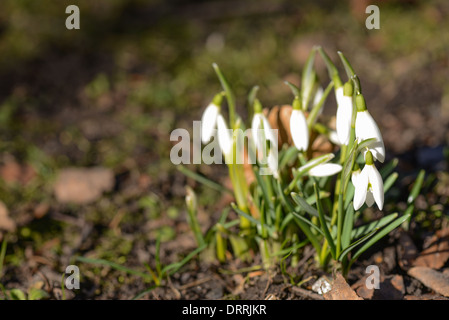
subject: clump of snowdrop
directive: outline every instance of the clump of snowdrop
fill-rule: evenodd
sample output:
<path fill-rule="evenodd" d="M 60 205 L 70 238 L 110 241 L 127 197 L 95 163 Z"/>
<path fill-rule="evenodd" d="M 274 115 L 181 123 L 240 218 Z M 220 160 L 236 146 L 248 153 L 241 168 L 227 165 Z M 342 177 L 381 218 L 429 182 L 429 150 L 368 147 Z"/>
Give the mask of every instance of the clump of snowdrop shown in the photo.
<path fill-rule="evenodd" d="M 292 144 L 279 140 L 270 117 L 266 117 L 260 101 L 256 95 L 258 87 L 253 88 L 247 98 L 249 108 L 255 111 L 248 128 L 250 141 L 242 153 L 248 155 L 247 160 L 255 159 L 250 163 L 236 163 L 237 142 L 242 135 L 239 131 L 246 127 L 236 113 L 236 102 L 228 81 L 216 64 L 214 67 L 224 91 L 216 95 L 204 112 L 202 118 L 202 143 L 208 144 L 216 129 L 220 148 L 226 159 L 235 202 L 230 205 L 238 216 L 237 220 L 227 221 L 227 212 L 223 214 L 216 226 L 206 235 L 196 235 L 197 239 L 204 239 L 204 246 L 215 252 L 218 260 L 223 261 L 229 256 L 226 252 L 230 246 L 234 255 L 243 260 L 252 261 L 251 251 L 261 253 L 264 267 L 269 268 L 281 255 L 289 255 L 292 266 L 299 261 L 302 247 L 307 244 L 312 245 L 316 253 L 315 261 L 324 269 L 331 265 L 342 270 L 345 275 L 354 261 L 369 247 L 392 230 L 410 219 L 412 207 L 402 217 L 397 213 L 389 214 L 375 222 L 356 227 L 356 217 L 363 213 L 365 203 L 369 208 L 376 203 L 379 210 L 385 210 L 384 194 L 398 176 L 393 174 L 382 176 L 376 167 L 376 161 L 383 163 L 386 157 L 384 144 L 380 130 L 367 108 L 361 89 L 360 81 L 343 53 L 338 53 L 346 72 L 347 80 L 343 83 L 340 73 L 322 48 L 316 47 L 311 52 L 302 73 L 301 88 L 286 81 L 293 94 L 289 126 Z M 324 121 L 322 113 L 327 97 L 333 89 L 335 94 L 337 106 L 335 131 Z M 330 81 L 326 87 L 321 85 L 314 69 L 314 59 L 318 51 L 328 68 Z M 226 187 L 190 171 L 188 175 L 221 192 L 230 192 Z M 318 137 L 325 138 L 332 148 L 317 156 L 313 145 Z M 221 107 L 224 97 L 227 101 L 229 120 L 222 115 Z M 239 222 L 239 230 L 236 234 L 233 227 Z M 414 189 L 410 207 L 418 191 Z M 263 170 L 268 166 L 268 174 Z M 194 232 L 200 232 L 196 226 Z"/>

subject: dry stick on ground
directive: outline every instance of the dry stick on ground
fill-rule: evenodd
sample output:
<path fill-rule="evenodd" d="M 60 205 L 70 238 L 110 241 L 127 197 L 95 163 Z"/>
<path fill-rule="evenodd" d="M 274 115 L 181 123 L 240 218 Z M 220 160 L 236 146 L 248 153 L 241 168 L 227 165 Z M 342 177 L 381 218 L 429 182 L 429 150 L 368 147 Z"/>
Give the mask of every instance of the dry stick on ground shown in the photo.
<path fill-rule="evenodd" d="M 305 289 L 298 287 L 291 287 L 292 290 L 302 296 L 308 298 L 315 300 L 324 300 L 324 299 L 321 295 L 317 294 Z"/>

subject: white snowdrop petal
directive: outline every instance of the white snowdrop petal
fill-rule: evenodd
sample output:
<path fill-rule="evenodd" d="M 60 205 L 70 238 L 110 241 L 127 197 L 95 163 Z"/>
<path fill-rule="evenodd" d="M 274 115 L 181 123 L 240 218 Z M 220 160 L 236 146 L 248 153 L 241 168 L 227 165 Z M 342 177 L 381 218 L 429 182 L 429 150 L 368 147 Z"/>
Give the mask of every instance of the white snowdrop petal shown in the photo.
<path fill-rule="evenodd" d="M 352 98 L 344 95 L 342 86 L 335 91 L 337 103 L 336 124 L 336 130 L 339 140 L 341 144 L 348 144 L 350 135 L 351 125 L 351 121 L 353 109 L 352 104 Z"/>
<path fill-rule="evenodd" d="M 321 164 L 309 170 L 309 174 L 310 176 L 321 177 L 325 177 L 330 176 L 336 174 L 342 170 L 342 166 L 338 164 L 330 163 L 324 163 L 326 164 Z"/>
<path fill-rule="evenodd" d="M 361 171 L 360 168 L 359 170 L 353 171 L 351 176 L 351 180 L 353 185 L 356 186 L 358 180 L 357 180 L 360 175 Z"/>
<path fill-rule="evenodd" d="M 355 210 L 358 210 L 364 203 L 366 199 L 368 188 L 368 175 L 366 169 L 365 171 L 366 165 L 365 167 L 360 174 L 357 179 L 355 186 L 355 190 L 353 204 Z"/>
<path fill-rule="evenodd" d="M 207 107 L 203 113 L 201 121 L 201 135 L 202 141 L 203 143 L 207 143 L 211 138 L 213 134 L 213 131 L 216 125 L 217 119 L 217 117 L 219 113 L 219 107 L 212 103 L 207 106 Z"/>
<path fill-rule="evenodd" d="M 376 169 L 374 165 L 366 165 L 369 167 L 368 176 L 369 182 L 371 185 L 374 199 L 380 210 L 382 210 L 383 206 L 384 198 L 384 194 L 383 181 L 381 176 L 377 169 Z"/>
<path fill-rule="evenodd" d="M 368 146 L 368 147 L 372 153 L 374 158 L 380 162 L 384 162 L 385 158 L 385 149 L 383 139 L 380 131 L 375 121 L 367 110 L 357 113 L 356 124 L 355 129 L 356 137 L 361 141 L 373 138 L 377 140 Z"/>
<path fill-rule="evenodd" d="M 307 124 L 304 114 L 301 110 L 293 110 L 290 119 L 290 127 L 292 139 L 295 145 L 298 150 L 303 151 L 307 150 L 309 142 L 309 136 Z"/>
<path fill-rule="evenodd" d="M 217 118 L 217 126 L 218 142 L 221 149 L 224 154 L 227 155 L 232 151 L 232 136 L 230 132 L 222 115 L 220 113 Z"/>

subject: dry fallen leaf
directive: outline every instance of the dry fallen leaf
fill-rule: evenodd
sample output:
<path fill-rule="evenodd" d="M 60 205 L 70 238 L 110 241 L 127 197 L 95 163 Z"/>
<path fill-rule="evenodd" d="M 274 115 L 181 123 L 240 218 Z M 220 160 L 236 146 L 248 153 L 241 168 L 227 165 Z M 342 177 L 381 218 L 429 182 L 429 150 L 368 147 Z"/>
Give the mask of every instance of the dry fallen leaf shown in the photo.
<path fill-rule="evenodd" d="M 98 167 L 93 168 L 68 168 L 61 171 L 54 185 L 54 192 L 57 200 L 62 203 L 67 203 L 84 204 L 92 202 L 99 198 L 103 193 L 112 190 L 114 183 L 114 173 L 109 169 Z"/>
<path fill-rule="evenodd" d="M 449 276 L 446 275 L 431 268 L 427 267 L 412 267 L 408 272 L 409 275 L 415 278 L 431 289 L 440 294 L 444 296 L 449 297 Z"/>
<path fill-rule="evenodd" d="M 445 228 L 437 231 L 434 236 L 430 239 L 430 243 L 419 255 L 414 262 L 414 266 L 427 267 L 435 269 L 439 269 L 443 267 L 449 258 L 449 228 Z"/>
<path fill-rule="evenodd" d="M 409 234 L 404 231 L 402 231 L 399 239 L 399 243 L 397 247 L 398 263 L 401 268 L 406 271 L 411 268 L 413 263 L 416 258 L 418 251 L 414 243 Z"/>
<path fill-rule="evenodd" d="M 9 217 L 9 213 L 7 208 L 5 204 L 4 203 L 0 201 L 0 230 L 9 231 L 15 231 L 16 227 L 16 225 L 14 221 Z"/>
<path fill-rule="evenodd" d="M 364 300 L 358 296 L 355 292 L 348 284 L 344 278 L 339 272 L 334 277 L 331 290 L 323 295 L 326 300 Z"/>
<path fill-rule="evenodd" d="M 23 186 L 27 185 L 27 184 L 37 176 L 36 172 L 32 166 L 28 164 L 21 165 L 13 159 L 8 159 L 0 168 L 0 176 L 6 183 L 11 184 L 19 184 Z"/>

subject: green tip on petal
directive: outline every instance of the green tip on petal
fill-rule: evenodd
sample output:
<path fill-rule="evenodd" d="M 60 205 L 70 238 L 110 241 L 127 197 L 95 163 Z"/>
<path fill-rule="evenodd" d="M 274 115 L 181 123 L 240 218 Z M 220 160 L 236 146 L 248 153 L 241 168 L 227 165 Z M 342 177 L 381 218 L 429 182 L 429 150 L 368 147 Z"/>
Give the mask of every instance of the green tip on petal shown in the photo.
<path fill-rule="evenodd" d="M 298 96 L 295 96 L 295 98 L 293 102 L 292 107 L 295 110 L 300 110 L 302 109 L 302 105 L 301 101 Z"/>
<path fill-rule="evenodd" d="M 345 96 L 349 96 L 352 97 L 354 90 L 353 82 L 350 80 L 344 84 L 344 94 Z"/>
<path fill-rule="evenodd" d="M 355 100 L 358 113 L 359 112 L 365 111 L 367 110 L 366 106 L 366 102 L 364 96 L 362 94 L 358 94 Z"/>
<path fill-rule="evenodd" d="M 371 152 L 369 151 L 367 151 L 365 155 L 365 161 L 366 165 L 373 165 L 374 163 L 373 156 Z"/>

